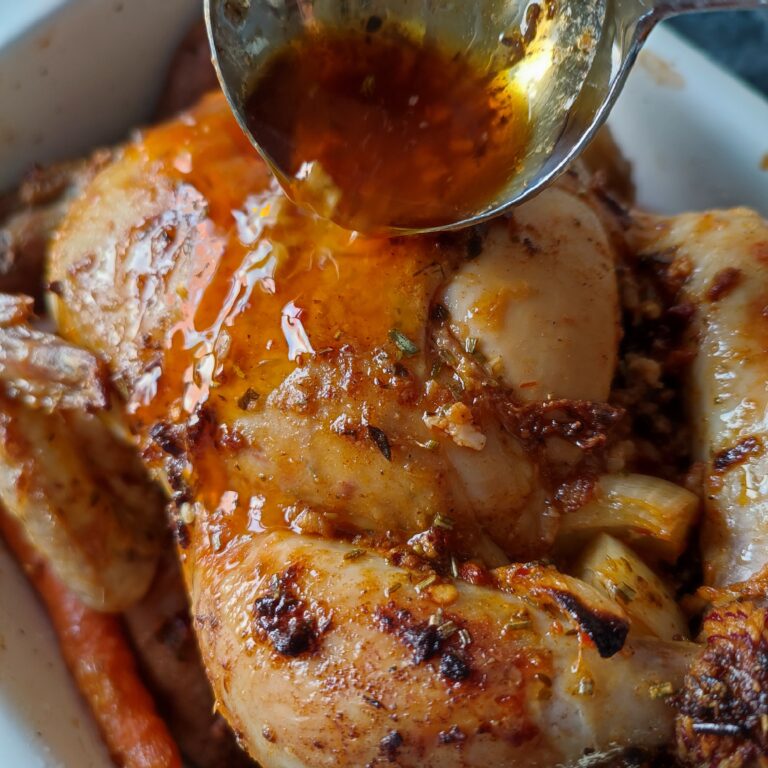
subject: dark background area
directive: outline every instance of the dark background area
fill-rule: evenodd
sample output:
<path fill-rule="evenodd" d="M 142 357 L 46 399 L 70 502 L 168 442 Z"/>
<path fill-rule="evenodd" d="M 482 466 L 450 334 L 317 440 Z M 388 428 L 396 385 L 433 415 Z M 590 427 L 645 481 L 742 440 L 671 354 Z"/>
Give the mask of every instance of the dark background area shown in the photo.
<path fill-rule="evenodd" d="M 744 11 L 689 15 L 673 19 L 670 23 L 673 28 L 724 66 L 740 76 L 754 87 L 768 96 L 768 9 L 757 11 Z"/>

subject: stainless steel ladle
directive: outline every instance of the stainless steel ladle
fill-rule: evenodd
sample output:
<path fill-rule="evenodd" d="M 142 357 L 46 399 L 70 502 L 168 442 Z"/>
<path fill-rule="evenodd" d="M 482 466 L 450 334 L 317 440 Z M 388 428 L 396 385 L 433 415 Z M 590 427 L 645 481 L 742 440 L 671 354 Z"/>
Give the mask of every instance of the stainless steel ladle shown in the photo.
<path fill-rule="evenodd" d="M 286 173 L 260 145 L 260 137 L 251 133 L 245 119 L 244 102 L 264 63 L 288 43 L 321 27 L 342 28 L 363 24 L 372 17 L 400 22 L 430 41 L 470 54 L 506 75 L 527 93 L 533 134 L 523 165 L 490 204 L 465 216 L 422 231 L 453 229 L 480 222 L 528 199 L 556 178 L 584 149 L 608 115 L 646 38 L 657 23 L 673 15 L 689 12 L 768 7 L 768 0 L 548 0 L 324 0 L 205 0 L 205 13 L 214 64 L 222 87 L 237 120 L 286 190 L 290 184 Z M 523 57 L 512 55 L 509 51 L 526 32 L 531 5 L 551 7 L 552 12 L 538 14 L 541 19 Z M 389 225 L 390 232 L 411 233 L 418 230 Z M 335 221 L 344 227 L 350 222 Z"/>

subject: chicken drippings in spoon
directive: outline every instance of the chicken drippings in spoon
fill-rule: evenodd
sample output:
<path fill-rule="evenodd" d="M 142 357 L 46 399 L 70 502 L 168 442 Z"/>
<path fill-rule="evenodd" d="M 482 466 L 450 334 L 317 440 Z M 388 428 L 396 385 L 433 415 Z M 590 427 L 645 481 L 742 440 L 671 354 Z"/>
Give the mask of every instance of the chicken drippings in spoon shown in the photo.
<path fill-rule="evenodd" d="M 420 229 L 444 226 L 492 205 L 525 156 L 530 135 L 526 97 L 506 73 L 480 68 L 467 52 L 450 53 L 434 43 L 415 41 L 406 31 L 378 19 L 367 31 L 317 31 L 289 44 L 264 65 L 245 104 L 246 122 L 261 148 L 282 173 L 286 189 L 297 202 L 355 230 Z"/>

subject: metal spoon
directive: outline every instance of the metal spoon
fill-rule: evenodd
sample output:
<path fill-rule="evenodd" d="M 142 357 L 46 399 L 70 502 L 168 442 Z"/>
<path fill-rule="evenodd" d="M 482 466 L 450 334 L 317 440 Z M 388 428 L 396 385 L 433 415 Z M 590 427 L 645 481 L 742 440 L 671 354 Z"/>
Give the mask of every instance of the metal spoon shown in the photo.
<path fill-rule="evenodd" d="M 245 117 L 244 103 L 265 62 L 286 44 L 320 27 L 343 28 L 364 24 L 372 18 L 403 23 L 428 39 L 482 59 L 492 71 L 504 71 L 527 94 L 533 132 L 526 156 L 519 169 L 490 204 L 435 227 L 416 229 L 387 224 L 386 231 L 397 233 L 454 229 L 481 222 L 531 197 L 556 178 L 578 156 L 607 117 L 647 36 L 658 22 L 670 16 L 687 12 L 743 8 L 768 8 L 768 0 L 537 0 L 305 0 L 205 0 L 205 15 L 213 58 L 220 83 L 238 122 L 287 192 L 296 182 L 260 145 L 260 136 L 252 134 Z M 531 9 L 542 5 L 536 14 L 542 21 L 531 31 Z M 352 227 L 332 212 L 329 216 L 342 226 Z M 518 49 L 521 38 L 528 42 L 523 56 Z"/>

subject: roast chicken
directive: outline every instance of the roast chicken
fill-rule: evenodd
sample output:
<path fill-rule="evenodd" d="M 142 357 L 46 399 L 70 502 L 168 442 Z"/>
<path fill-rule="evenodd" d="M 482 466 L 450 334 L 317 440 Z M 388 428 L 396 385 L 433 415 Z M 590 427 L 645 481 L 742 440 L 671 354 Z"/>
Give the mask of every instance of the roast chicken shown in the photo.
<path fill-rule="evenodd" d="M 235 123 L 222 96 L 213 93 L 172 121 L 144 131 L 100 163 L 71 202 L 50 243 L 46 299 L 58 336 L 29 327 L 27 311 L 9 299 L 0 371 L 8 400 L 0 424 L 7 432 L 82 405 L 80 419 L 98 426 L 129 453 L 142 463 L 164 489 L 202 657 L 220 711 L 247 752 L 266 768 L 341 766 L 548 766 L 676 759 L 690 766 L 762 764 L 768 743 L 766 607 L 762 571 L 768 563 L 768 489 L 765 483 L 768 269 L 768 223 L 746 209 L 664 218 L 627 210 L 583 168 L 574 169 L 538 197 L 485 226 L 446 235 L 374 239 L 348 232 L 297 208 L 285 197 Z M 134 602 L 162 545 L 155 500 L 137 501 L 119 516 L 99 509 L 81 511 L 78 525 L 52 490 L 42 516 L 10 469 L 0 473 L 2 501 L 49 557 L 55 570 L 90 604 L 114 611 Z M 73 376 L 52 376 L 34 353 L 34 341 L 81 354 Z M 64 548 L 60 536 L 92 546 Z M 61 441 L 80 439 L 61 423 Z M 35 388 L 38 377 L 59 386 Z M 695 566 L 701 527 L 701 569 Z M 21 460 L 9 450 L 8 468 Z"/>

